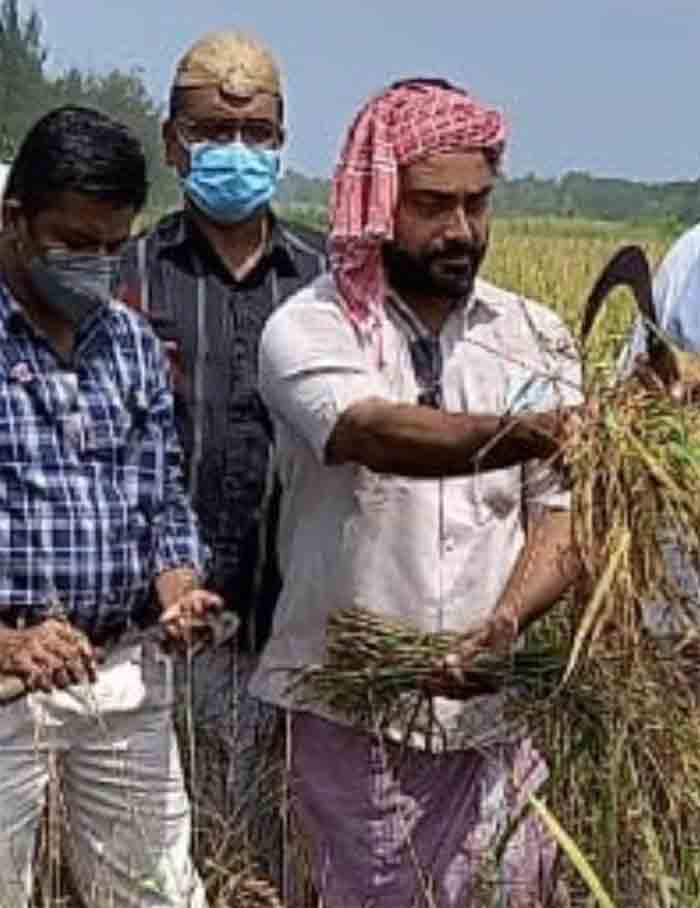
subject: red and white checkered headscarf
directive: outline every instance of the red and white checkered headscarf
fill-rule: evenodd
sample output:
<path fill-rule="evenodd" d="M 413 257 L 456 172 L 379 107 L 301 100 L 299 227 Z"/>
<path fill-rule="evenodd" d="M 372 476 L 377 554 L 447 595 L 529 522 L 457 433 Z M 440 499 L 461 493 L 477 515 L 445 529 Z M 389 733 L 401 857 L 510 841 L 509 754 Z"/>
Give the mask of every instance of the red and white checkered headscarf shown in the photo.
<path fill-rule="evenodd" d="M 331 269 L 350 318 L 359 331 L 371 336 L 377 328 L 386 290 L 381 257 L 382 244 L 393 239 L 395 211 L 398 199 L 399 169 L 435 153 L 487 148 L 499 157 L 505 145 L 506 129 L 503 115 L 498 110 L 481 106 L 468 93 L 441 80 L 417 79 L 398 83 L 371 100 L 359 113 L 349 131 L 335 172 L 330 205 L 331 230 L 329 248 Z"/>

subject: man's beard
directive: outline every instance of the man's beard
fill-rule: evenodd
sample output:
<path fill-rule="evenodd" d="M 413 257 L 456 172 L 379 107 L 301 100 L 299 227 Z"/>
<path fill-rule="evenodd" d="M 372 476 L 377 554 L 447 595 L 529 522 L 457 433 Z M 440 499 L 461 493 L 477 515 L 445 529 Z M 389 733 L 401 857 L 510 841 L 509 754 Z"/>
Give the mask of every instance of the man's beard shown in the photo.
<path fill-rule="evenodd" d="M 440 297 L 456 300 L 467 297 L 472 292 L 475 279 L 486 252 L 486 246 L 478 247 L 452 243 L 437 252 L 415 254 L 400 247 L 395 243 L 386 243 L 382 249 L 384 267 L 389 284 L 400 293 L 405 292 L 428 297 Z"/>

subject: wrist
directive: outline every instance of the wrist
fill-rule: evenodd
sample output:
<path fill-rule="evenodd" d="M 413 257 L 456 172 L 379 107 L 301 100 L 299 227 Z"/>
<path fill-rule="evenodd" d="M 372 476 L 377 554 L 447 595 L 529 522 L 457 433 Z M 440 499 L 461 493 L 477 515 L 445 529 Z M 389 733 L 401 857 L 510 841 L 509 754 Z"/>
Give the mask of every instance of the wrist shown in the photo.
<path fill-rule="evenodd" d="M 511 643 L 516 641 L 520 632 L 520 623 L 518 613 L 516 607 L 500 607 L 494 615 L 492 619 L 492 634 L 494 638 L 494 643 L 503 642 L 507 642 Z"/>
<path fill-rule="evenodd" d="M 553 455 L 559 450 L 559 445 L 556 435 L 556 428 L 559 418 L 558 414 L 551 412 L 545 413 L 532 413 L 518 417 L 510 417 L 509 424 L 512 435 L 523 447 L 528 457 L 540 459 L 544 459 Z"/>

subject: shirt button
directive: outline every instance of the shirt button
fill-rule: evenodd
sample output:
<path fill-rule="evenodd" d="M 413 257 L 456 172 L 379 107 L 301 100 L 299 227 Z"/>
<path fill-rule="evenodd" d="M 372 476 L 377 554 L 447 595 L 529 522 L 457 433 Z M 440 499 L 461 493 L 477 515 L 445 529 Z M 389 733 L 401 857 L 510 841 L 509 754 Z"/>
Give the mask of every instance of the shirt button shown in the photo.
<path fill-rule="evenodd" d="M 455 549 L 455 541 L 453 537 L 449 537 L 445 539 L 444 548 L 447 553 L 452 553 Z"/>

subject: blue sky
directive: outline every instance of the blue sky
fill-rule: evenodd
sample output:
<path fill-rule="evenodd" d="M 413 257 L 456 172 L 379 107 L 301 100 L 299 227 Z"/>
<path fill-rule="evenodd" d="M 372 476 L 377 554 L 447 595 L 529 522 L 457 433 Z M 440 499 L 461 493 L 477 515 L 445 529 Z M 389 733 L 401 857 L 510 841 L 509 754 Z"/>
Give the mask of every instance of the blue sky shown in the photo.
<path fill-rule="evenodd" d="M 144 0 L 20 0 L 25 12 L 33 5 L 43 18 L 51 65 L 59 69 L 72 65 L 100 70 L 141 66 L 149 89 L 164 101 L 175 61 L 193 39 L 214 28 L 236 26 L 255 31 L 280 57 L 286 76 L 290 125 L 289 164 L 311 175 L 329 175 L 345 128 L 359 105 L 376 90 L 393 79 L 410 75 L 443 75 L 469 87 L 479 98 L 505 108 L 512 129 L 506 168 L 510 175 L 556 176 L 575 168 L 596 174 L 651 180 L 696 179 L 700 174 L 700 121 L 697 98 L 700 39 L 700 3 L 696 0 L 667 0 L 663 5 L 647 0 L 558 0 L 493 0 L 476 4 L 467 0 L 349 0 L 345 3 L 322 0 Z"/>

